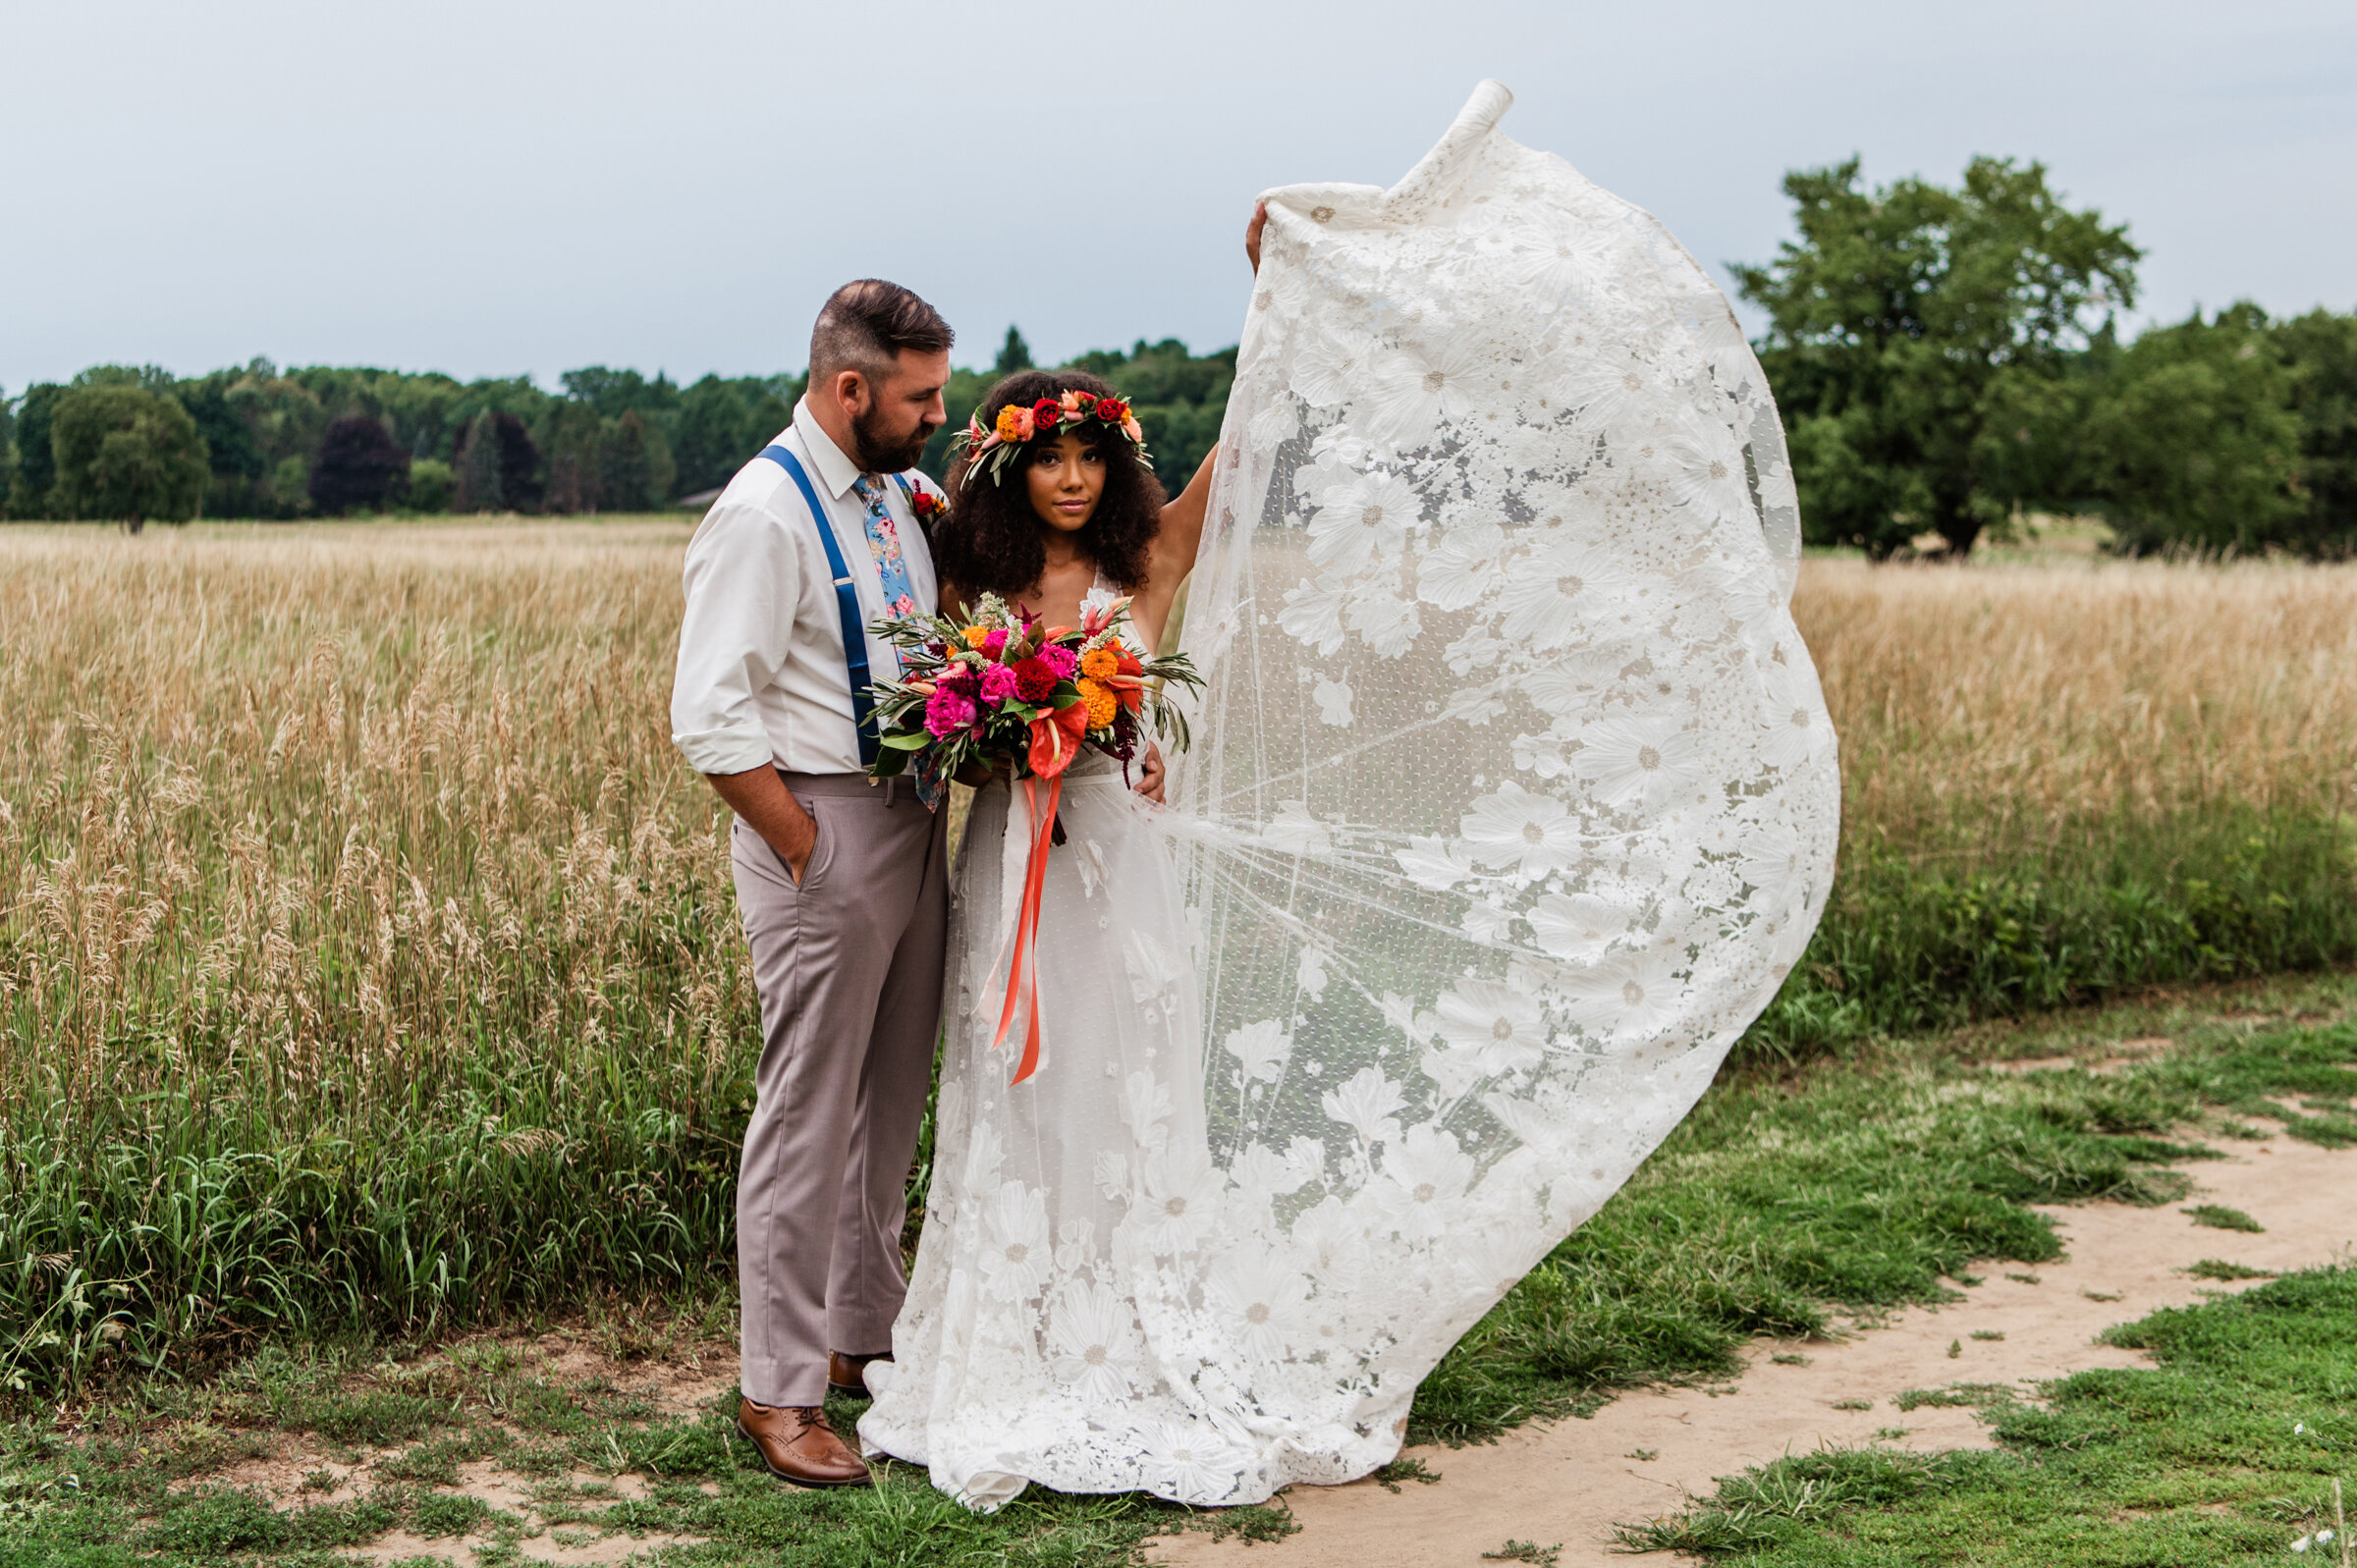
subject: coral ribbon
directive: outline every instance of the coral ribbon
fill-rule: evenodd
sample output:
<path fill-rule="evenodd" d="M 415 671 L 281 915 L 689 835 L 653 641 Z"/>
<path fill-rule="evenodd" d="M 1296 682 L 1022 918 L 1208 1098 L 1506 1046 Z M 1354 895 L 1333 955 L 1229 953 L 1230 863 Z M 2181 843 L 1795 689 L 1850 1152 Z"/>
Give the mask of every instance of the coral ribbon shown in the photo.
<path fill-rule="evenodd" d="M 991 1047 L 994 1052 L 1007 1040 L 1024 991 L 1023 983 L 1027 957 L 1033 971 L 1028 1000 L 1028 1015 L 1023 1051 L 1011 1084 L 1020 1084 L 1033 1074 L 1039 1062 L 1040 1035 L 1036 944 L 1045 870 L 1061 793 L 1061 772 L 1049 782 L 1044 812 L 1038 797 L 1035 778 L 1021 781 L 1031 810 L 1030 840 L 1022 896 L 1015 925 L 1004 1007 Z"/>

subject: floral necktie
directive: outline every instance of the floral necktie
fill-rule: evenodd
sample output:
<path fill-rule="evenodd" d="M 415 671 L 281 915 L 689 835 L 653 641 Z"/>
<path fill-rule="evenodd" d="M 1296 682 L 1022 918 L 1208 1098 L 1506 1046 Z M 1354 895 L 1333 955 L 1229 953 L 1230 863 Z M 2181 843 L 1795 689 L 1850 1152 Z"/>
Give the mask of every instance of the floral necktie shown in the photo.
<path fill-rule="evenodd" d="M 896 522 L 887 511 L 887 483 L 877 476 L 861 474 L 852 487 L 864 505 L 863 526 L 867 543 L 878 569 L 887 612 L 897 617 L 914 613 L 917 608 Z"/>

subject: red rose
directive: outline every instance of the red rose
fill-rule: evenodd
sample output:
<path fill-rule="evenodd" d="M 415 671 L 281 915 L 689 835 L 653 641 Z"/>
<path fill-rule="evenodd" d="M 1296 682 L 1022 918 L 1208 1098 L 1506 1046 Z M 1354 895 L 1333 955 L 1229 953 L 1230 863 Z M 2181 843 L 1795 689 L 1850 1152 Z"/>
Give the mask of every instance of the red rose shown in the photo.
<path fill-rule="evenodd" d="M 1027 657 L 1012 666 L 1015 676 L 1018 696 L 1026 705 L 1037 706 L 1048 701 L 1059 679 L 1054 668 L 1036 657 Z"/>
<path fill-rule="evenodd" d="M 1129 416 L 1129 406 L 1121 399 L 1108 398 L 1098 400 L 1094 409 L 1094 416 L 1107 423 L 1118 425 Z"/>
<path fill-rule="evenodd" d="M 1060 401 L 1054 398 L 1042 398 L 1033 405 L 1032 411 L 1036 427 L 1042 432 L 1055 432 L 1064 415 L 1064 409 Z"/>

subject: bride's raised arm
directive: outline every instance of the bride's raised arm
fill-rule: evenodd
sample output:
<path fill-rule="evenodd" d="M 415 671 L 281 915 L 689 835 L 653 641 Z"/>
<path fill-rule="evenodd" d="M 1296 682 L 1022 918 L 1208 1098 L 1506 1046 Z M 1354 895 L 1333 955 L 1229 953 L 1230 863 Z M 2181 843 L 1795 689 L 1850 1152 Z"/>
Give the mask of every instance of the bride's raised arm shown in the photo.
<path fill-rule="evenodd" d="M 1210 484 L 1220 451 L 1216 443 L 1184 489 L 1162 509 L 1159 529 L 1150 546 L 1148 582 L 1136 595 L 1133 619 L 1159 632 L 1165 625 L 1178 586 L 1194 564 L 1205 521 Z M 1260 241 L 1267 219 L 1266 202 L 1257 202 L 1245 233 L 1245 254 L 1256 275 L 1260 259 Z"/>
<path fill-rule="evenodd" d="M 1149 545 L 1148 579 L 1136 594 L 1133 618 L 1159 634 L 1165 624 L 1178 585 L 1192 568 L 1203 531 L 1212 477 L 1219 453 L 1216 443 L 1184 489 L 1162 509 L 1157 532 Z"/>

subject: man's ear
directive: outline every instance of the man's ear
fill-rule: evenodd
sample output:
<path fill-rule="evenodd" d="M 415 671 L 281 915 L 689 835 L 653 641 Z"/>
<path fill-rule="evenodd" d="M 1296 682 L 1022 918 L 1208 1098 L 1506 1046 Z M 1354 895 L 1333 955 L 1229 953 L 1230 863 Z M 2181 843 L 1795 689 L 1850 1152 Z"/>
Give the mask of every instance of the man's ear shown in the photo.
<path fill-rule="evenodd" d="M 832 379 L 832 391 L 839 405 L 847 413 L 856 417 L 868 411 L 872 391 L 862 373 L 853 368 L 838 371 Z"/>

